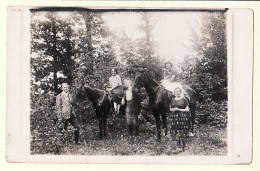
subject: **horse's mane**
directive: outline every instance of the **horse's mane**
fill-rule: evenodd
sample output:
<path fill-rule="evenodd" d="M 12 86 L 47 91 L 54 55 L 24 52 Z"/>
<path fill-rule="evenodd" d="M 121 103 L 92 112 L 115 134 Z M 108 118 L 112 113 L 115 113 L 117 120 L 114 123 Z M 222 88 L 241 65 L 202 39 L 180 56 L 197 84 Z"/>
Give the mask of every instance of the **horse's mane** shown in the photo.
<path fill-rule="evenodd" d="M 105 93 L 105 91 L 97 88 L 93 88 L 87 85 L 85 85 L 81 87 L 85 90 L 87 96 L 93 103 L 97 101 L 103 97 Z"/>
<path fill-rule="evenodd" d="M 148 71 L 145 71 L 142 73 L 145 81 L 147 82 L 145 88 L 148 94 L 151 99 L 155 99 L 157 95 L 158 91 L 160 88 L 161 87 L 160 84 L 157 83 L 153 78 Z"/>
<path fill-rule="evenodd" d="M 103 90 L 97 88 L 93 88 L 89 86 L 87 86 L 85 84 L 84 88 L 86 88 L 96 93 L 101 94 L 102 93 L 103 95 L 104 90 Z"/>
<path fill-rule="evenodd" d="M 97 92 L 102 93 L 105 91 L 97 88 L 93 88 L 93 90 Z"/>
<path fill-rule="evenodd" d="M 150 79 L 153 83 L 159 85 L 157 86 L 161 85 L 154 79 L 153 78 L 149 72 L 147 71 L 145 71 L 144 74 L 147 78 L 151 78 Z"/>

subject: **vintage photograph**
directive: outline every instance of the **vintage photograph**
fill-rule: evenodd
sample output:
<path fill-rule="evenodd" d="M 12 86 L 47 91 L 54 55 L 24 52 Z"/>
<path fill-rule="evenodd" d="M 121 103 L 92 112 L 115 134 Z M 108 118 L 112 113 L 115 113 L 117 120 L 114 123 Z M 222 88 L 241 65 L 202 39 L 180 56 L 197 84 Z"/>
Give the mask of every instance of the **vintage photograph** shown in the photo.
<path fill-rule="evenodd" d="M 183 10 L 101 9 L 69 8 L 31 8 L 30 13 L 30 155 L 71 155 L 100 156 L 228 156 L 228 100 L 228 54 L 227 15 L 228 9 L 212 10 Z"/>

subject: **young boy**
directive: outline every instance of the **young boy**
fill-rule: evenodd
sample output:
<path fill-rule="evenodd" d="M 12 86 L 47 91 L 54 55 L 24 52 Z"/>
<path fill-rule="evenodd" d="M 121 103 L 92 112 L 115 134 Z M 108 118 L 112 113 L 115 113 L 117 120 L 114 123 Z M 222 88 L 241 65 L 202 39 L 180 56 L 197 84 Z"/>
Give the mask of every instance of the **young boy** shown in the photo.
<path fill-rule="evenodd" d="M 69 92 L 69 86 L 67 83 L 63 83 L 62 86 L 62 93 L 58 94 L 56 98 L 56 108 L 58 121 L 60 124 L 64 124 L 64 128 L 66 131 L 68 124 L 69 121 L 74 128 L 74 140 L 76 144 L 78 143 L 79 139 L 79 130 L 80 128 L 75 114 L 72 110 L 72 103 L 73 101 L 72 96 Z"/>

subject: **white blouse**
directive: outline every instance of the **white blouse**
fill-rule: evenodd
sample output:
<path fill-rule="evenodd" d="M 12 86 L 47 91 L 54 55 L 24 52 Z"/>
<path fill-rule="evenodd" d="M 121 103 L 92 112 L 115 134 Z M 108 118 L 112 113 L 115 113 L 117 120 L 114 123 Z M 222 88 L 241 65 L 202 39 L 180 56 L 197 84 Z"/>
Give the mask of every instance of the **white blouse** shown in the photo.
<path fill-rule="evenodd" d="M 111 76 L 109 79 L 109 84 L 111 88 L 112 89 L 120 85 L 122 85 L 121 77 L 118 75 L 114 75 L 116 76 Z"/>

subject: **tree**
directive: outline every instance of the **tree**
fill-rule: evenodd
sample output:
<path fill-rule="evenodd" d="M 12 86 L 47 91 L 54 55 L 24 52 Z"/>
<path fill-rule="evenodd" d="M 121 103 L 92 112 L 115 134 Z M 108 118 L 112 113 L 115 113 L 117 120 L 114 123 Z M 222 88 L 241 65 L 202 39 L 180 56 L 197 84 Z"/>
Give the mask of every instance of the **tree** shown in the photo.
<path fill-rule="evenodd" d="M 77 19 L 77 23 L 80 28 L 77 32 L 79 33 L 78 37 L 80 37 L 78 47 L 78 54 L 76 54 L 77 58 L 76 63 L 77 67 L 74 71 L 74 75 L 75 79 L 74 82 L 76 88 L 82 83 L 82 80 L 87 79 L 89 83 L 94 86 L 99 88 L 103 88 L 104 83 L 108 82 L 108 77 L 110 76 L 110 72 L 111 66 L 115 65 L 116 63 L 113 46 L 113 39 L 111 34 L 108 30 L 103 21 L 102 17 L 102 13 L 96 12 L 84 11 L 82 12 L 76 12 L 75 14 Z"/>
<path fill-rule="evenodd" d="M 31 72 L 34 77 L 38 80 L 46 79 L 51 75 L 53 75 L 53 82 L 55 93 L 58 89 L 58 85 L 59 81 L 57 77 L 57 73 L 60 72 L 66 77 L 66 81 L 71 82 L 73 78 L 72 77 L 72 71 L 74 67 L 74 54 L 75 56 L 74 47 L 74 32 L 72 28 L 72 23 L 68 20 L 63 19 L 58 16 L 56 12 L 32 12 L 31 33 L 32 37 L 31 46 L 31 52 L 32 56 L 31 61 Z"/>
<path fill-rule="evenodd" d="M 153 31 L 157 23 L 158 18 L 157 20 L 156 18 L 152 16 L 152 14 L 147 12 L 143 12 L 142 14 L 141 12 L 141 23 L 139 26 L 140 31 L 142 32 L 144 36 L 138 40 L 138 44 L 139 50 L 138 48 L 139 55 L 143 57 L 144 58 L 143 63 L 143 65 L 151 71 L 151 73 L 155 78 L 157 80 L 161 80 L 162 78 L 162 73 L 163 63 L 160 59 L 156 50 L 157 48 L 156 43 L 153 39 Z"/>
<path fill-rule="evenodd" d="M 212 100 L 217 101 L 223 100 L 227 99 L 227 53 L 226 30 L 226 16 L 224 12 L 218 12 L 210 13 L 206 12 L 202 17 L 202 25 L 200 31 L 200 35 L 193 31 L 192 38 L 193 43 L 191 48 L 194 53 L 190 56 L 186 56 L 186 57 L 182 65 L 182 75 L 186 81 L 193 85 L 199 92 L 203 99 L 211 98 Z"/>
<path fill-rule="evenodd" d="M 122 67 L 121 68 L 121 72 L 122 70 L 123 74 L 133 78 L 134 73 L 135 74 L 139 67 L 143 65 L 144 57 L 139 54 L 138 49 L 136 46 L 137 41 L 131 38 L 126 34 L 125 30 L 121 29 L 120 30 L 116 30 L 114 34 L 113 35 L 115 41 L 114 46 L 117 47 L 117 51 L 116 55 Z"/>

